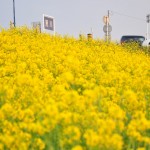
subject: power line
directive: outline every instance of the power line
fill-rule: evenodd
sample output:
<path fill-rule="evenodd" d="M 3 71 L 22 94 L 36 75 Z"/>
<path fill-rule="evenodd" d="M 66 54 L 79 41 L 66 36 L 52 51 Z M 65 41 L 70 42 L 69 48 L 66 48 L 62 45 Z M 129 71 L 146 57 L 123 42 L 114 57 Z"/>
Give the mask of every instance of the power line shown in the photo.
<path fill-rule="evenodd" d="M 128 15 L 118 12 L 110 10 L 110 15 L 116 14 L 122 16 L 123 16 L 137 20 L 142 21 L 146 22 L 145 21 L 147 20 L 140 18 Z"/>

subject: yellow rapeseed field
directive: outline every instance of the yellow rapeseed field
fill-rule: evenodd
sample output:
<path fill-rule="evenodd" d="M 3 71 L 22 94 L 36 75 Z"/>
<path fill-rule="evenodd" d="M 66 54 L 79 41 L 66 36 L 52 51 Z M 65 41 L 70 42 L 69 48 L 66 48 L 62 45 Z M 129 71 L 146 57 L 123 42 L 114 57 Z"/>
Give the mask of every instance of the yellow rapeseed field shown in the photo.
<path fill-rule="evenodd" d="M 121 46 L 114 43 L 107 43 L 100 40 L 96 40 L 76 39 L 72 37 L 58 35 L 54 36 L 42 33 L 23 27 L 22 28 L 10 29 L 7 30 L 1 29 L 0 34 L 0 150 L 150 150 L 150 56 L 137 47 Z"/>

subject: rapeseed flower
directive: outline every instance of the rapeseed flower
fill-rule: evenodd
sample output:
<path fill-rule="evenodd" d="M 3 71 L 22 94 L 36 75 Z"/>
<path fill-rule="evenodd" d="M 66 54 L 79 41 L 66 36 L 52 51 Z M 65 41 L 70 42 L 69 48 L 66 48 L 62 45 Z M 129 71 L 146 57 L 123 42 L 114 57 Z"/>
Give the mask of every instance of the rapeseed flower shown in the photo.
<path fill-rule="evenodd" d="M 95 150 L 115 150 L 134 149 L 143 150 L 148 148 L 150 143 L 150 135 L 149 137 L 150 126 L 150 56 L 136 47 L 123 47 L 114 43 L 106 43 L 100 40 L 95 40 L 89 41 L 84 38 L 77 39 L 66 36 L 63 37 L 59 35 L 54 36 L 38 32 L 24 27 L 0 30 L 0 123 L 0 149 L 20 149 L 24 150 L 33 149 L 39 149 L 43 150 L 50 149 L 54 150 L 61 149 L 84 150 L 88 149 Z"/>

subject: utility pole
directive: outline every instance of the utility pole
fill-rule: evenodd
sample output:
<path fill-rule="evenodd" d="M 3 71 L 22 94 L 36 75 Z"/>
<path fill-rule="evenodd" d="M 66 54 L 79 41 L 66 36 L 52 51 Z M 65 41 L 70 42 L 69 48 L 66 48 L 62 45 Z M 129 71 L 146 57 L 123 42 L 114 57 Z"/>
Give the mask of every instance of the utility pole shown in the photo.
<path fill-rule="evenodd" d="M 149 27 L 150 19 L 150 15 L 149 13 L 146 17 L 147 24 L 147 28 L 146 39 L 149 39 Z"/>
<path fill-rule="evenodd" d="M 103 26 L 103 30 L 105 33 L 105 39 L 108 43 L 111 39 L 111 35 L 110 32 L 112 31 L 112 27 L 109 22 L 110 22 L 110 18 L 108 17 L 110 17 L 110 13 L 108 9 L 108 14 L 107 15 L 103 17 L 103 21 L 105 25 Z"/>
<path fill-rule="evenodd" d="M 109 40 L 109 34 L 108 30 L 109 22 L 108 20 L 106 26 L 107 24 L 107 31 L 106 36 L 108 42 Z M 109 21 L 109 9 L 108 11 L 108 15 L 107 16 Z"/>
<path fill-rule="evenodd" d="M 15 0 L 13 0 L 13 11 L 14 23 L 13 21 L 14 27 L 16 27 L 15 14 Z"/>

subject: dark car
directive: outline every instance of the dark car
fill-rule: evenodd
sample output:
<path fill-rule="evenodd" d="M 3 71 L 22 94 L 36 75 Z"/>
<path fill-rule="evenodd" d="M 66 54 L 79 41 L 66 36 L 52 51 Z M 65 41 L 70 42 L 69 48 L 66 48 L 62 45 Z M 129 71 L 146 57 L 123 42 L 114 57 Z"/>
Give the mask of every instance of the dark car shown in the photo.
<path fill-rule="evenodd" d="M 120 42 L 121 44 L 126 43 L 136 42 L 137 43 L 140 45 L 142 45 L 142 44 L 145 39 L 145 37 L 144 36 L 134 35 L 124 35 L 123 37 L 122 35 Z"/>

